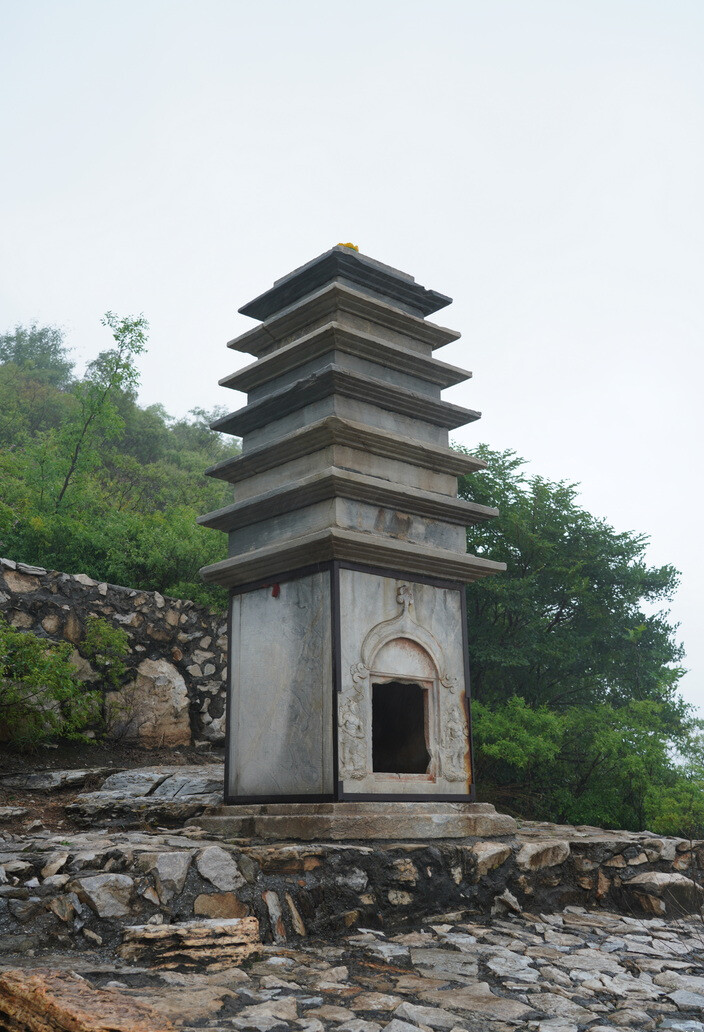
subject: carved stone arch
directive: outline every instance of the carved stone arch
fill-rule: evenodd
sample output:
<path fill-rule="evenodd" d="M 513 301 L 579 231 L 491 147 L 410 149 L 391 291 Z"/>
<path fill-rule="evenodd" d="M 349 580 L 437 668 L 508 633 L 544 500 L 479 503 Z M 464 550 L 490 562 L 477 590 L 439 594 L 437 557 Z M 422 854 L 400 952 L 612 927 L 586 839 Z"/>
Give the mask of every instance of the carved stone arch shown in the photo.
<path fill-rule="evenodd" d="M 381 644 L 376 650 L 370 661 L 370 668 L 376 672 L 393 674 L 398 677 L 419 681 L 434 681 L 440 678 L 440 670 L 436 661 L 425 645 L 420 643 L 417 639 L 405 636 L 395 636 Z"/>
<path fill-rule="evenodd" d="M 402 599 L 403 611 L 393 619 L 378 624 L 369 631 L 363 642 L 361 650 L 361 662 L 367 670 L 373 669 L 375 657 L 384 646 L 396 639 L 407 639 L 419 645 L 430 657 L 437 672 L 435 676 L 444 677 L 444 665 L 442 649 L 439 643 L 432 633 L 416 622 L 410 610 L 413 598 L 398 592 Z"/>

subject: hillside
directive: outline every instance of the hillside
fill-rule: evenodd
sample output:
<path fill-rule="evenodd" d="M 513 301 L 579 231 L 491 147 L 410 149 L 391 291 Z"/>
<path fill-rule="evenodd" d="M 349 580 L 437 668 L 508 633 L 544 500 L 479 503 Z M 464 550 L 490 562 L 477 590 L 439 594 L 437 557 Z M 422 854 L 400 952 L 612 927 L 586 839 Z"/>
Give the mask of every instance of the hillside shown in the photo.
<path fill-rule="evenodd" d="M 18 560 L 64 571 L 85 573 L 100 580 L 148 589 L 220 607 L 224 604 L 224 592 L 201 584 L 197 569 L 225 556 L 225 537 L 196 526 L 195 516 L 227 503 L 231 488 L 202 475 L 206 467 L 236 452 L 236 444 L 210 431 L 207 424 L 217 414 L 194 408 L 187 418 L 173 419 L 162 405 L 140 406 L 137 400 L 137 357 L 145 348 L 147 327 L 145 319 L 119 319 L 108 312 L 99 338 L 105 347 L 78 377 L 62 334 L 56 327 L 18 327 L 0 337 L 0 478 L 4 487 L 0 499 L 0 552 Z"/>

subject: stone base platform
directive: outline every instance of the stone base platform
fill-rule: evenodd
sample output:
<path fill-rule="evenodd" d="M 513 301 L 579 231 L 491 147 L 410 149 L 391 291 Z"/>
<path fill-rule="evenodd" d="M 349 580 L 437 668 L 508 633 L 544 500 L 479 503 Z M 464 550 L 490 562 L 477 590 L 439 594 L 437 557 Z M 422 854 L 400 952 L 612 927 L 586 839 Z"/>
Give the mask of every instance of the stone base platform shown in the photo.
<path fill-rule="evenodd" d="M 189 825 L 225 837 L 284 841 L 289 840 L 303 841 L 378 840 L 389 841 L 502 837 L 515 835 L 517 829 L 516 820 L 506 815 L 497 813 L 493 805 L 485 803 L 419 802 L 349 802 L 232 805 L 210 808 L 202 815 L 189 820 Z"/>

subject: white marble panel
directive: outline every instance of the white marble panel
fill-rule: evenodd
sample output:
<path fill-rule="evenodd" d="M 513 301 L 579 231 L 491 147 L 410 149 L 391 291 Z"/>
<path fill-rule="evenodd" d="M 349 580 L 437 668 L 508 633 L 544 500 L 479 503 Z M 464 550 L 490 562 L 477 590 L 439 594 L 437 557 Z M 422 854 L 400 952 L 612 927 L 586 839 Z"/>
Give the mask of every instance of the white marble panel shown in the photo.
<path fill-rule="evenodd" d="M 432 795 L 466 794 L 470 787 L 468 725 L 464 699 L 465 687 L 461 589 L 448 589 L 358 571 L 340 570 L 341 649 L 342 684 L 338 702 L 338 746 L 341 778 L 346 793 L 391 795 L 395 794 Z M 372 768 L 372 684 L 393 677 L 421 680 L 429 694 L 426 722 L 426 744 L 432 759 L 425 774 L 375 773 Z M 397 663 L 399 670 L 388 669 L 389 663 Z"/>
<path fill-rule="evenodd" d="M 283 796 L 331 793 L 333 785 L 332 756 L 332 661 L 329 572 L 322 572 L 280 584 L 278 598 L 271 586 L 233 597 L 232 616 L 228 796 Z"/>

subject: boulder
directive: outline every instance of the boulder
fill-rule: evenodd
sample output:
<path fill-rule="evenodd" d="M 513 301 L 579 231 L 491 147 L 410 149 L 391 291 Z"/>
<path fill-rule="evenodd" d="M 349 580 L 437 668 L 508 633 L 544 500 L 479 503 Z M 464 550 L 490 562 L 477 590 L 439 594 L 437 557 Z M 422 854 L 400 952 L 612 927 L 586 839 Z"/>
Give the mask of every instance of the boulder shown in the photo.
<path fill-rule="evenodd" d="M 676 915 L 698 912 L 704 900 L 704 889 L 690 878 L 680 873 L 646 871 L 636 876 L 623 884 L 623 892 L 647 912 L 661 914 L 671 911 Z"/>
<path fill-rule="evenodd" d="M 240 888 L 245 884 L 245 880 L 232 856 L 220 846 L 214 845 L 205 848 L 198 856 L 196 862 L 198 872 L 208 881 L 221 891 L 232 891 Z"/>
<path fill-rule="evenodd" d="M 130 913 L 130 901 L 134 887 L 134 883 L 131 877 L 121 874 L 107 873 L 76 879 L 75 886 L 78 896 L 86 900 L 99 917 L 123 917 Z"/>
<path fill-rule="evenodd" d="M 166 903 L 183 890 L 191 860 L 191 853 L 187 851 L 176 851 L 172 852 L 145 853 L 140 857 L 139 866 L 154 875 L 157 890 L 160 902 Z"/>
<path fill-rule="evenodd" d="M 188 695 L 184 679 L 173 664 L 163 659 L 145 659 L 139 664 L 135 680 L 118 691 L 108 693 L 106 697 L 106 713 L 112 735 L 128 742 L 134 742 L 145 748 L 169 748 L 191 744 Z"/>

